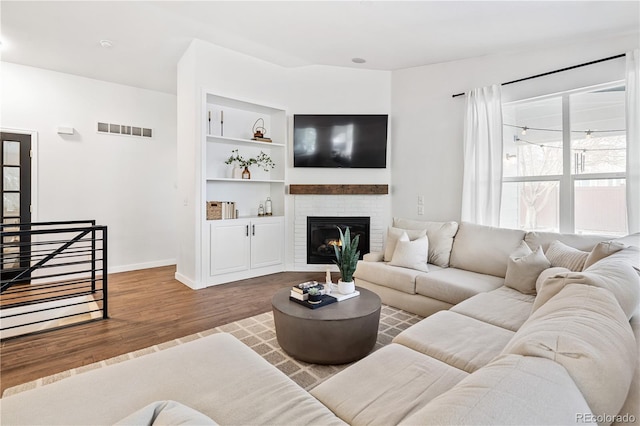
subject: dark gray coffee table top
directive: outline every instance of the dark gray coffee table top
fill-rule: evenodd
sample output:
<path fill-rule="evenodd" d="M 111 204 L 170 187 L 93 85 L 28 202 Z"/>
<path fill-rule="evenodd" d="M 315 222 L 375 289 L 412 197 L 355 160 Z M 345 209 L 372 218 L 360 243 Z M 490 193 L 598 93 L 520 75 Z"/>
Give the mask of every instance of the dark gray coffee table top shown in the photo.
<path fill-rule="evenodd" d="M 278 342 L 285 352 L 297 359 L 311 363 L 326 364 L 339 364 L 351 362 L 366 356 L 374 346 L 376 341 L 381 307 L 381 299 L 376 293 L 359 287 L 360 296 L 314 309 L 308 308 L 289 300 L 291 288 L 287 287 L 276 292 L 272 299 L 272 306 Z"/>
<path fill-rule="evenodd" d="M 339 302 L 313 309 L 305 307 L 289 300 L 291 286 L 278 291 L 272 298 L 272 305 L 281 312 L 292 317 L 317 320 L 340 320 L 349 319 L 366 316 L 381 308 L 381 300 L 379 296 L 373 292 L 363 288 L 356 288 L 360 292 L 359 296 Z"/>

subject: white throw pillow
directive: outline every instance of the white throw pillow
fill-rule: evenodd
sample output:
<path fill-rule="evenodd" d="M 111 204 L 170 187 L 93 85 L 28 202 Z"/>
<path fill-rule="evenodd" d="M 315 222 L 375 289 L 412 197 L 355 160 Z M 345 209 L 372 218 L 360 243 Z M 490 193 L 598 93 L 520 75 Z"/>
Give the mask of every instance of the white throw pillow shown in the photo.
<path fill-rule="evenodd" d="M 621 250 L 627 246 L 621 242 L 617 242 L 612 240 L 613 241 L 606 241 L 598 243 L 587 256 L 583 269 L 585 270 L 592 265 L 601 260 Z"/>
<path fill-rule="evenodd" d="M 393 226 L 407 230 L 426 230 L 426 234 L 429 240 L 429 248 L 428 263 L 443 267 L 448 267 L 454 238 L 458 230 L 458 223 L 454 222 L 440 222 L 418 221 L 409 219 L 397 218 L 393 218 Z"/>
<path fill-rule="evenodd" d="M 428 240 L 426 236 L 421 237 L 415 240 L 411 241 L 406 233 L 403 233 L 399 240 L 397 242 L 396 247 L 389 265 L 413 269 L 425 272 L 429 271 L 427 264 L 428 250 Z"/>
<path fill-rule="evenodd" d="M 536 294 L 536 281 L 539 275 L 552 265 L 543 253 L 542 247 L 538 247 L 536 251 L 520 257 L 510 256 L 508 262 L 504 285 L 517 290 L 524 294 Z M 522 243 L 526 246 L 526 243 Z"/>
<path fill-rule="evenodd" d="M 574 248 L 566 245 L 560 241 L 556 240 L 549 245 L 546 255 L 553 267 L 564 267 L 574 272 L 578 272 L 583 270 L 586 261 L 589 253 Z"/>
<path fill-rule="evenodd" d="M 414 240 L 421 237 L 426 236 L 426 229 L 418 230 L 408 230 L 392 227 L 388 228 L 386 243 L 385 242 L 384 261 L 387 262 L 391 261 L 394 252 L 399 238 L 404 234 L 405 232 L 410 240 Z"/>

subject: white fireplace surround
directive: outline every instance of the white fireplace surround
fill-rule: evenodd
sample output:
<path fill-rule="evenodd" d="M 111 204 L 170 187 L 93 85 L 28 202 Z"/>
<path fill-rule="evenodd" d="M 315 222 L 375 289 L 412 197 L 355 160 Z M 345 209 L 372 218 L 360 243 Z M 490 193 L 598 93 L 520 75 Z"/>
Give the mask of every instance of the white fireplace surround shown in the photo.
<path fill-rule="evenodd" d="M 390 221 L 390 195 L 294 195 L 294 271 L 324 271 L 328 266 L 334 271 L 338 271 L 336 266 L 325 265 L 307 264 L 307 216 L 370 216 L 370 251 L 382 251 L 385 233 Z"/>

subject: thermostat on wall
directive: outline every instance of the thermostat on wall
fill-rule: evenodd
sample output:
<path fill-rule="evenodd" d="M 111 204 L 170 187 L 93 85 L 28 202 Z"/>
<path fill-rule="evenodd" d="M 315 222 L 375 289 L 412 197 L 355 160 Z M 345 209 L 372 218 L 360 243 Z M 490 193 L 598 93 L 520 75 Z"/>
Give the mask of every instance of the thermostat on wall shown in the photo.
<path fill-rule="evenodd" d="M 58 134 L 73 135 L 74 133 L 74 128 L 72 127 L 57 126 L 57 132 Z"/>

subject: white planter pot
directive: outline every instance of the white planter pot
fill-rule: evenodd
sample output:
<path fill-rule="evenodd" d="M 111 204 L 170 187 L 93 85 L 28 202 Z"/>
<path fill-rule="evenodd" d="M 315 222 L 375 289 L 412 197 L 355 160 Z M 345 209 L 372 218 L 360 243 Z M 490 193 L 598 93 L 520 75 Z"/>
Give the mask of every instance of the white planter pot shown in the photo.
<path fill-rule="evenodd" d="M 338 280 L 338 292 L 342 294 L 350 294 L 354 292 L 355 292 L 355 285 L 354 281 L 347 282 L 343 282 L 340 278 L 340 280 Z"/>

